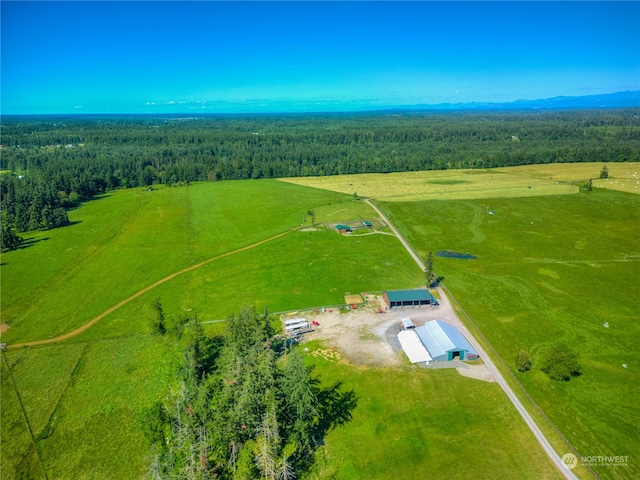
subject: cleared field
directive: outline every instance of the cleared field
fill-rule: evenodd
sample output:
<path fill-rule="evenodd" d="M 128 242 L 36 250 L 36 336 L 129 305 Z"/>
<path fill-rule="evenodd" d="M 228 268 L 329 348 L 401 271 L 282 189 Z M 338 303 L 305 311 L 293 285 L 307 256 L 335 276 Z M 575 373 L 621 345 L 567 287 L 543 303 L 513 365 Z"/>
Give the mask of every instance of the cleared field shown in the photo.
<path fill-rule="evenodd" d="M 498 168 L 494 171 L 512 174 L 523 175 L 563 182 L 582 183 L 592 178 L 594 188 L 622 191 L 629 193 L 640 194 L 640 165 L 631 162 L 623 163 L 583 163 L 534 165 L 515 167 Z M 599 179 L 600 173 L 604 165 L 608 167 L 609 179 Z"/>
<path fill-rule="evenodd" d="M 569 194 L 578 192 L 578 186 L 559 182 L 546 178 L 531 176 L 516 175 L 491 169 L 473 169 L 467 170 L 405 172 L 400 173 L 347 175 L 327 177 L 307 177 L 280 179 L 286 182 L 339 192 L 364 197 L 374 198 L 381 201 L 392 202 L 456 199 L 504 198 Z"/>
<path fill-rule="evenodd" d="M 275 242 L 224 258 L 175 279 L 102 320 L 79 337 L 61 344 L 5 351 L 16 386 L 3 363 L 1 458 L 2 477 L 63 478 L 141 478 L 152 454 L 135 420 L 139 410 L 165 395 L 180 355 L 171 338 L 165 340 L 148 334 L 147 308 L 153 298 L 160 296 L 170 323 L 176 316 L 198 314 L 201 320 L 223 318 L 247 302 L 278 309 L 342 302 L 345 291 L 420 285 L 423 276 L 395 238 L 379 234 L 360 238 L 341 236 L 323 227 L 304 232 L 291 232 Z M 2 341 L 45 338 L 90 319 L 92 314 L 169 271 L 199 262 L 206 255 L 223 253 L 299 225 L 308 209 L 322 207 L 318 217 L 342 218 L 344 200 L 349 220 L 355 211 L 372 215 L 369 207 L 343 195 L 270 181 L 194 185 L 188 189 L 161 189 L 151 192 L 119 191 L 72 211 L 74 226 L 33 234 L 34 241 L 28 247 L 2 256 L 3 320 L 11 324 Z M 75 315 L 74 323 L 64 319 L 66 315 Z M 219 323 L 206 328 L 219 331 Z"/>
<path fill-rule="evenodd" d="M 71 331 L 133 294 L 169 275 L 204 260 L 260 241 L 299 225 L 307 211 L 320 205 L 336 204 L 350 199 L 346 196 L 267 180 L 258 182 L 228 182 L 198 184 L 182 188 L 162 188 L 152 191 L 121 190 L 87 204 L 70 212 L 71 226 L 46 232 L 33 232 L 31 242 L 25 249 L 2 254 L 2 303 L 1 322 L 10 324 L 10 328 L 3 335 L 3 341 L 11 343 L 49 338 Z"/>
<path fill-rule="evenodd" d="M 11 388 L 5 388 L 3 371 L 2 410 L 3 420 L 2 443 L 2 478 L 18 478 L 32 475 L 36 478 L 60 478 L 98 478 L 121 479 L 142 478 L 151 459 L 151 451 L 138 425 L 137 416 L 141 409 L 163 395 L 178 365 L 178 355 L 174 344 L 166 339 L 154 336 L 124 338 L 79 344 L 65 344 L 10 351 L 5 353 L 40 452 L 41 465 L 30 440 L 19 406 L 13 402 L 5 403 L 16 392 Z"/>
<path fill-rule="evenodd" d="M 294 232 L 262 246 L 219 260 L 167 282 L 130 303 L 107 317 L 73 341 L 151 331 L 146 311 L 154 298 L 160 297 L 166 314 L 173 317 L 197 314 L 201 321 L 223 319 L 240 308 L 244 304 L 252 304 L 261 309 L 268 306 L 273 312 L 344 303 L 344 292 L 374 291 L 389 288 L 417 287 L 423 283 L 423 275 L 395 237 L 387 235 L 370 235 L 363 237 L 342 236 L 323 228 L 315 231 Z"/>
<path fill-rule="evenodd" d="M 139 478 L 152 456 L 136 422 L 136 413 L 166 393 L 179 360 L 176 343 L 148 334 L 147 308 L 153 298 L 160 297 L 171 322 L 176 316 L 197 314 L 200 320 L 220 320 L 246 302 L 277 311 L 344 302 L 344 293 L 418 286 L 425 278 L 396 239 L 388 235 L 342 236 L 321 227 L 311 227 L 308 211 L 314 209 L 316 222 L 345 222 L 374 215 L 364 202 L 353 201 L 353 192 L 335 193 L 271 180 L 198 184 L 183 188 L 115 192 L 71 212 L 74 226 L 33 234 L 34 242 L 24 249 L 2 255 L 2 320 L 11 324 L 2 341 L 48 338 L 78 326 L 135 292 L 176 271 L 288 231 L 286 235 L 255 248 L 224 257 L 175 278 L 122 307 L 73 340 L 65 344 L 5 351 L 19 397 L 2 365 L 2 477 L 97 478 Z M 535 329 L 538 290 L 528 293 L 515 265 L 524 262 L 521 249 L 533 249 L 549 234 L 547 249 L 559 248 L 557 255 L 541 255 L 534 274 L 541 276 L 541 291 L 565 301 L 564 291 L 574 285 L 607 293 L 616 303 L 602 302 L 598 316 L 626 304 L 620 315 L 623 326 L 636 307 L 635 296 L 607 291 L 609 283 L 623 293 L 637 263 L 631 258 L 595 256 L 595 252 L 610 251 L 615 238 L 629 236 L 637 226 L 637 205 L 610 201 L 638 197 L 598 191 L 589 198 L 603 195 L 599 217 L 585 217 L 598 227 L 595 236 L 583 228 L 579 239 L 559 233 L 566 222 L 574 230 L 593 206 L 562 210 L 572 221 L 556 219 L 554 229 L 528 234 L 530 221 L 551 221 L 558 205 L 587 195 L 516 199 L 528 209 L 513 213 L 495 238 L 485 227 L 490 222 L 500 222 L 511 200 L 391 203 L 385 204 L 394 221 L 406 226 L 405 234 L 424 254 L 440 241 L 449 248 L 464 251 L 468 245 L 488 248 L 470 252 L 489 256 L 496 270 L 458 271 L 454 260 L 436 260 L 437 270 L 466 306 L 482 283 L 487 301 L 471 314 L 480 321 L 493 314 L 496 306 L 511 305 L 503 317 L 532 323 L 523 331 L 500 330 L 507 322 L 482 322 L 506 359 L 520 345 L 530 346 L 536 356 L 552 332 L 561 336 L 567 326 L 560 317 L 582 297 L 573 293 L 567 308 L 542 299 L 553 307 Z M 316 478 L 420 478 L 428 469 L 438 478 L 460 476 L 461 460 L 482 478 L 553 478 L 557 475 L 497 386 L 458 377 L 456 372 L 393 371 L 318 364 L 324 382 L 345 381 L 344 388 L 355 389 L 361 400 L 350 425 L 330 433 Z M 536 371 L 522 380 L 548 396 L 554 415 L 573 415 L 578 408 L 596 406 L 600 419 L 585 411 L 557 425 L 594 436 L 584 422 L 596 421 L 597 436 L 611 422 L 603 438 L 585 437 L 583 444 L 600 446 L 622 432 L 635 449 L 636 426 L 631 405 L 620 411 L 619 399 L 637 394 L 616 372 L 594 386 L 592 370 L 617 372 L 615 364 L 589 357 L 584 375 L 567 385 L 554 385 Z M 639 332 L 610 328 L 611 342 L 602 358 L 618 359 L 621 347 L 635 353 L 629 342 Z M 587 317 L 596 322 L 572 340 L 595 350 L 603 346 L 591 338 L 602 328 L 599 316 Z M 587 261 L 598 265 L 602 283 L 579 278 Z M 461 178 L 431 178 L 432 186 L 459 187 Z M 587 257 L 561 257 L 565 248 L 588 251 Z M 522 294 L 533 306 L 522 313 L 516 294 Z M 598 393 L 595 400 L 573 400 L 576 395 L 589 395 L 589 388 Z M 31 441 L 20 401 L 37 443 Z M 636 379 L 637 371 L 630 360 L 627 373 Z M 629 250 L 629 243 L 619 242 L 616 252 Z M 629 271 L 609 268 L 620 263 L 629 266 Z M 609 398 L 603 398 L 608 389 L 621 389 Z M 626 454 L 609 450 L 584 454 Z M 622 221 L 628 221 L 629 231 L 619 230 Z M 478 177 L 493 177 L 498 174 L 481 172 Z M 519 252 L 513 259 L 500 253 Z M 489 207 L 497 212 L 490 218 L 486 212 Z M 526 176 L 523 185 L 535 185 Z M 303 231 L 289 231 L 304 224 Z M 633 211 L 619 210 L 625 204 Z"/>
<path fill-rule="evenodd" d="M 583 456 L 610 455 L 631 455 L 625 467 L 592 466 L 601 478 L 637 478 L 640 474 L 640 465 L 632 453 L 640 450 L 640 421 L 633 401 L 640 393 L 640 349 L 636 340 L 640 335 L 637 313 L 640 309 L 638 274 L 640 270 L 640 196 L 594 189 L 589 193 L 567 196 L 470 201 L 392 202 L 381 204 L 404 235 L 423 256 L 429 251 L 452 250 L 477 255 L 475 261 L 435 257 L 435 269 L 500 355 L 514 371 L 513 360 L 520 349 L 530 351 L 534 361 L 533 369 L 525 374 L 515 373 L 532 397 Z M 568 345 L 579 355 L 584 374 L 568 382 L 551 381 L 539 368 L 544 349 L 557 339 Z"/>
<path fill-rule="evenodd" d="M 454 370 L 427 370 L 408 365 L 399 369 L 355 368 L 324 355 L 313 355 L 321 347 L 312 344 L 307 354 L 308 362 L 316 366 L 314 371 L 327 386 L 339 381 L 346 388 L 355 390 L 358 400 L 352 422 L 331 432 L 318 456 L 317 468 L 306 478 L 313 479 L 336 478 L 347 480 L 364 479 L 412 480 L 419 478 L 466 478 L 471 470 L 476 478 L 526 478 L 549 479 L 562 477 L 551 464 L 498 385 L 462 377 Z"/>

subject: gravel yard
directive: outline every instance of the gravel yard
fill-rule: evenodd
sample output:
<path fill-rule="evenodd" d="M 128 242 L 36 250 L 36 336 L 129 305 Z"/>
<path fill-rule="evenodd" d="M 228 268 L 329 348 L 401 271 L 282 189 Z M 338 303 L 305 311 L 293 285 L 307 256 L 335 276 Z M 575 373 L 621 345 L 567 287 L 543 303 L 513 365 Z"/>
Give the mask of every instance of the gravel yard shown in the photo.
<path fill-rule="evenodd" d="M 401 319 L 409 317 L 417 327 L 433 319 L 439 319 L 456 326 L 466 333 L 444 294 L 439 291 L 439 306 L 406 307 L 385 311 L 380 298 L 372 295 L 368 295 L 366 304 L 359 307 L 358 310 L 341 313 L 335 309 L 316 314 L 299 312 L 299 316 L 304 316 L 310 321 L 315 320 L 320 324 L 313 332 L 305 334 L 302 342 L 313 340 L 322 340 L 324 344 L 338 350 L 342 358 L 353 364 L 362 365 L 397 367 L 407 363 L 408 361 L 397 339 L 397 335 L 401 328 Z M 434 363 L 426 368 L 456 368 L 461 375 L 486 381 L 496 381 L 484 364 L 471 365 L 460 361 Z M 377 313 L 381 309 L 385 313 Z"/>

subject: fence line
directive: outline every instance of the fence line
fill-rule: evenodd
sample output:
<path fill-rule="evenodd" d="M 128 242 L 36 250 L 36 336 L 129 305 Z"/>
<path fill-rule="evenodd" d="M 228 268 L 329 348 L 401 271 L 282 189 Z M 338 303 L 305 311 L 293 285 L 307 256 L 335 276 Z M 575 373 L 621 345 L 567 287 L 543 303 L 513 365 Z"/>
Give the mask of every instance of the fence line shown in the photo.
<path fill-rule="evenodd" d="M 509 373 L 511 379 L 516 382 L 521 391 L 528 399 L 535 408 L 577 457 L 581 458 L 580 454 L 567 438 L 563 435 L 553 422 L 544 412 L 534 400 L 503 359 L 484 335 L 466 311 L 444 284 L 439 285 L 445 290 L 448 296 L 452 301 L 460 310 L 466 319 L 474 329 L 476 334 L 480 336 L 484 342 L 491 350 L 493 354 L 493 358 L 496 358 Z M 600 478 L 588 463 L 582 463 L 596 479 Z"/>
<path fill-rule="evenodd" d="M 5 357 L 4 352 L 0 352 L 1 357 L 7 369 L 7 372 L 16 395 L 16 397 L 20 406 L 21 412 L 27 427 L 28 432 L 34 448 L 38 461 L 38 463 L 41 469 L 45 479 L 49 479 L 45 468 L 42 462 L 41 454 L 36 441 L 29 421 L 20 395 L 9 365 Z"/>

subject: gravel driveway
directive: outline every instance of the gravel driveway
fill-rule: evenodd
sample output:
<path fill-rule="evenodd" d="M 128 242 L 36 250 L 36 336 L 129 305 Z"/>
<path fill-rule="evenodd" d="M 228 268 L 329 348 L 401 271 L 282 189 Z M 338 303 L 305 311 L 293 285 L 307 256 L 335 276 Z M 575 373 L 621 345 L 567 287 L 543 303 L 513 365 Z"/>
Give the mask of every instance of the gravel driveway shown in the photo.
<path fill-rule="evenodd" d="M 416 326 L 420 326 L 431 320 L 438 319 L 454 325 L 462 330 L 462 325 L 452 308 L 447 298 L 442 292 L 438 291 L 440 305 L 436 306 L 406 307 L 387 310 L 383 313 L 378 313 L 381 303 L 381 297 L 367 294 L 367 303 L 357 309 L 343 314 L 335 310 L 316 314 L 312 312 L 299 312 L 295 315 L 319 322 L 320 326 L 316 327 L 314 332 L 305 334 L 302 341 L 321 340 L 327 345 L 337 348 L 345 360 L 353 364 L 377 366 L 393 366 L 397 367 L 409 364 L 396 336 L 401 331 L 401 319 L 409 317 Z M 494 381 L 493 377 L 483 364 L 471 365 L 458 361 L 431 364 L 430 368 L 456 368 L 460 374 L 486 381 Z"/>

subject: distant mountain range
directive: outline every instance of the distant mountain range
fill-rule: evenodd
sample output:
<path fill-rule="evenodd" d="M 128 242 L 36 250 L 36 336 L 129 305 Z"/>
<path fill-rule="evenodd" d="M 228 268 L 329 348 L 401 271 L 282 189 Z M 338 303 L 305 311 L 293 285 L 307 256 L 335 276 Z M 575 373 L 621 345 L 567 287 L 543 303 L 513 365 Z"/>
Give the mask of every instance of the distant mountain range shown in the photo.
<path fill-rule="evenodd" d="M 432 104 L 422 104 L 399 107 L 400 110 L 517 110 L 556 109 L 611 108 L 640 107 L 640 91 L 626 91 L 608 94 L 581 96 L 562 96 L 545 99 L 531 100 L 519 100 L 501 103 L 485 102 L 452 103 Z"/>

